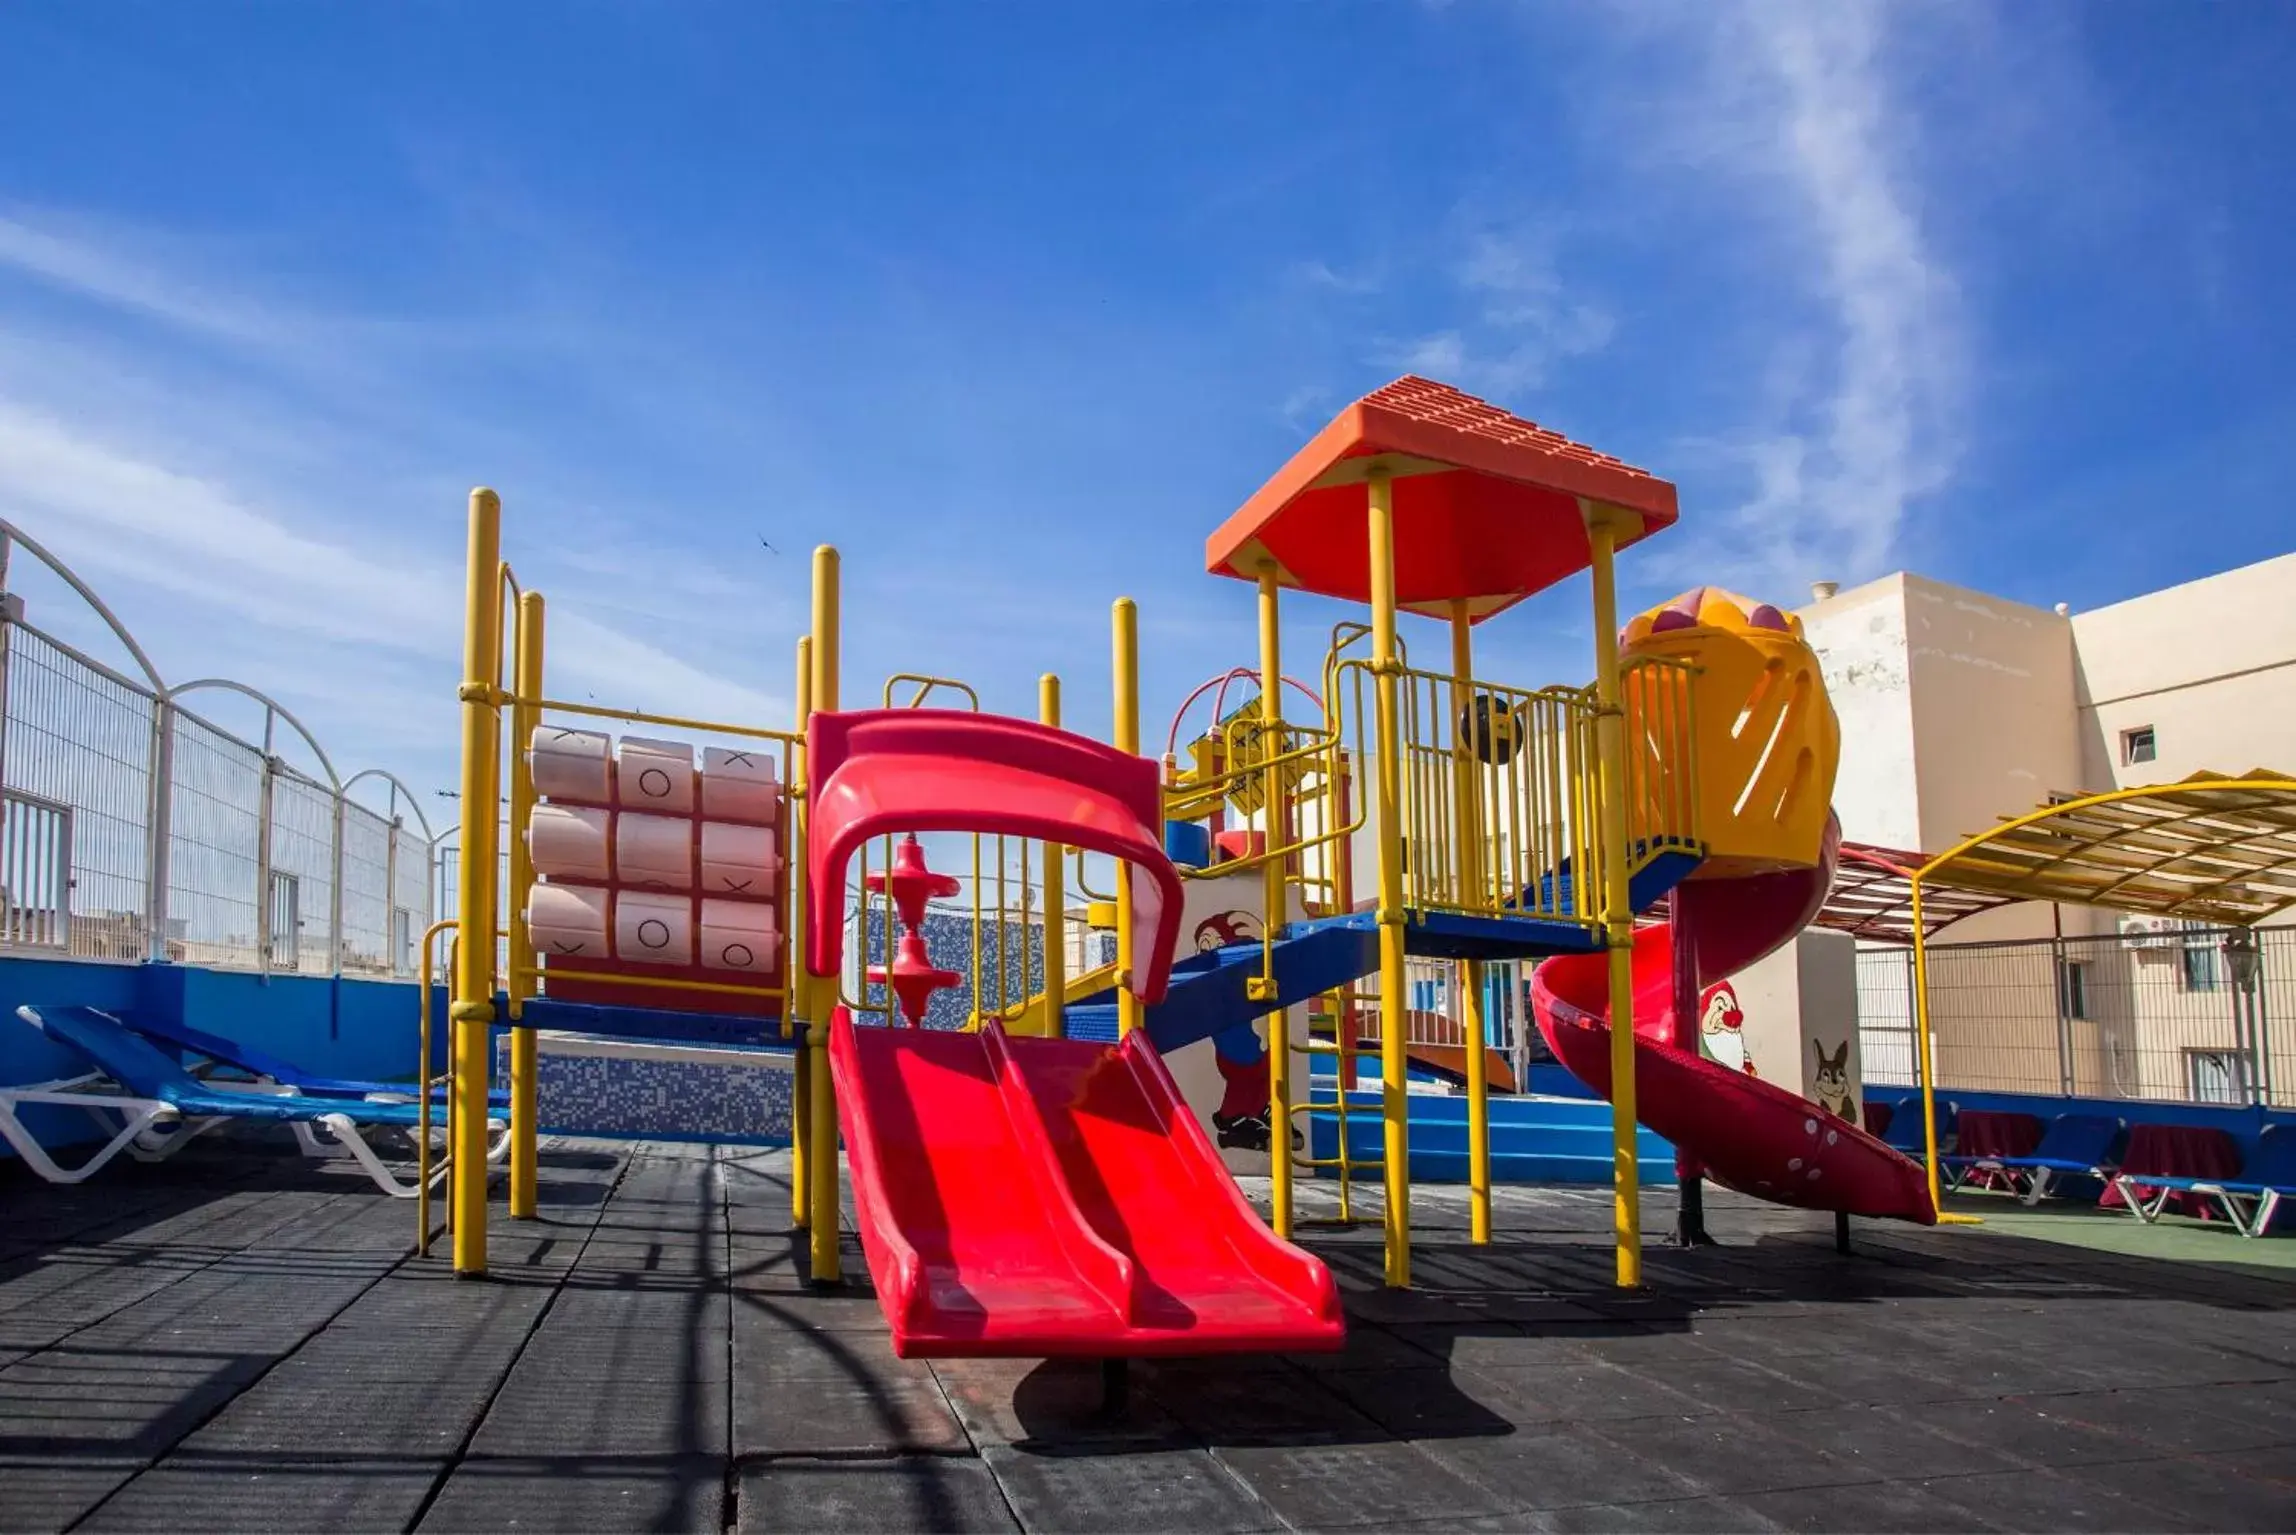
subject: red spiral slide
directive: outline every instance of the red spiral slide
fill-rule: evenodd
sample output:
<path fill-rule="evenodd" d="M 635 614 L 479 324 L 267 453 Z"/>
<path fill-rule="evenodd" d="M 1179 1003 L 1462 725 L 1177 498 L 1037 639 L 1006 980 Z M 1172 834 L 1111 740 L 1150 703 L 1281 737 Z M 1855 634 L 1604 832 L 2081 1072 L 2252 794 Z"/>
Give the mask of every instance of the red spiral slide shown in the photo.
<path fill-rule="evenodd" d="M 1636 933 L 1633 954 L 1637 1117 L 1702 1165 L 1707 1175 L 1740 1192 L 1792 1206 L 1934 1224 L 1935 1212 L 1922 1168 L 1880 1141 L 1792 1092 L 1707 1059 L 1696 1052 L 1696 1018 L 1678 1031 L 1674 1012 L 1674 927 L 1655 926 Z M 1826 857 L 1818 868 L 1684 883 L 1677 918 L 1696 956 L 1699 991 L 1767 956 L 1797 935 L 1822 906 L 1832 879 L 1834 838 L 1829 837 Z M 1534 971 L 1531 1002 L 1543 1035 L 1562 1064 L 1607 1099 L 1611 1083 L 1606 955 L 1598 954 L 1550 959 Z"/>
<path fill-rule="evenodd" d="M 857 1026 L 841 1008 L 833 1019 L 830 1056 L 861 1238 L 897 1353 L 904 1357 L 975 1355 L 1119 1357 L 1341 1347 L 1345 1331 L 1336 1285 L 1322 1262 L 1272 1235 L 1245 1200 L 1143 1032 L 1113 1047 L 1085 1041 L 1010 1037 L 992 1020 L 977 1033 Z M 1128 866 L 1140 967 L 1133 989 L 1147 1001 L 1163 995 L 1182 901 L 1177 874 L 1162 852 L 1157 764 L 1064 732 L 1013 719 L 929 709 L 815 715 L 807 760 L 815 782 L 808 854 L 808 911 L 842 910 L 848 859 L 867 838 L 909 832 L 1001 832 L 1105 852 Z M 817 977 L 840 973 L 843 924 L 811 924 L 808 962 Z"/>

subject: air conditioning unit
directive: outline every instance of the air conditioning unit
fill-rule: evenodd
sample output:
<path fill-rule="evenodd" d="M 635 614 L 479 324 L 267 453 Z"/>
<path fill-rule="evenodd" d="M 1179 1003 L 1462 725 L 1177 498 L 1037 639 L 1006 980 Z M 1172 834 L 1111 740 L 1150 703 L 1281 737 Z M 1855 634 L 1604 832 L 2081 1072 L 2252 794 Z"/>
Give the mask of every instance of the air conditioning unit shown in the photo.
<path fill-rule="evenodd" d="M 2127 946 L 2138 951 L 2159 950 L 2163 951 L 2177 947 L 2182 941 L 2181 928 L 2173 918 L 2134 915 L 2121 917 L 2120 932 Z"/>

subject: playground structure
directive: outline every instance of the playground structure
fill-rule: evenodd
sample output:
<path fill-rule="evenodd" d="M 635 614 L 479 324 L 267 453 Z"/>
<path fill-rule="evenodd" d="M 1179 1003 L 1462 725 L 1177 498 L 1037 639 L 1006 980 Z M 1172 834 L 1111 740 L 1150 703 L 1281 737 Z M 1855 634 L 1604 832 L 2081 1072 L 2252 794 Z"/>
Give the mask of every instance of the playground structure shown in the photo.
<path fill-rule="evenodd" d="M 1058 678 L 1044 678 L 1040 722 L 984 714 L 964 683 L 922 675 L 888 679 L 880 708 L 842 708 L 838 553 L 816 551 L 811 631 L 797 641 L 796 716 L 787 728 L 685 719 L 550 699 L 543 684 L 543 597 L 520 590 L 500 548 L 500 501 L 472 493 L 463 717 L 465 804 L 508 803 L 509 845 L 478 817 L 466 831 L 452 972 L 450 1215 L 456 1272 L 484 1272 L 488 1190 L 483 1141 L 493 1030 L 510 1028 L 510 1212 L 535 1211 L 535 1029 L 795 1047 L 794 1222 L 808 1229 L 812 1280 L 837 1281 L 841 1129 L 868 1263 L 903 1352 L 1102 1355 L 1339 1346 L 1337 1298 L 1322 1264 L 1291 1246 L 1297 1173 L 1378 1174 L 1388 1284 L 1410 1284 L 1409 964 L 1458 968 L 1473 1241 L 1492 1236 L 1481 970 L 1490 961 L 1540 962 L 1541 1024 L 1567 1063 L 1612 1096 L 1617 1283 L 1639 1283 L 1638 1111 L 1716 1175 L 1747 1191 L 1870 1214 L 1931 1218 L 1895 1194 L 1901 1169 L 1781 1185 L 1813 1106 L 1778 1087 L 1753 1095 L 1674 1041 L 1686 977 L 1724 972 L 1793 936 L 1830 878 L 1827 804 L 1839 741 L 1809 650 L 1777 610 L 1697 593 L 1618 630 L 1615 555 L 1676 520 L 1672 485 L 1441 385 L 1404 378 L 1349 406 L 1209 539 L 1206 568 L 1257 588 L 1258 695 L 1166 764 L 1141 755 L 1136 611 L 1128 598 L 1112 608 L 1113 743 L 1060 730 Z M 1164 1063 L 1198 1042 L 1264 1028 L 1272 1219 L 1260 1226 Z M 1583 570 L 1592 583 L 1593 684 L 1526 689 L 1475 675 L 1473 627 Z M 967 978 L 933 963 L 918 936 L 924 905 L 963 886 L 927 868 L 919 833 L 974 839 L 972 1006 L 963 1030 L 919 1028 L 930 996 Z M 1080 852 L 1114 861 L 1114 964 L 1068 975 L 1061 933 Z M 1314 688 L 1284 680 L 1279 596 L 1287 588 L 1367 605 L 1370 618 L 1334 630 Z M 1008 899 L 984 906 L 983 848 L 1001 886 L 1017 846 L 1024 913 L 1041 870 L 1043 978 L 1014 992 L 1005 965 Z M 1256 931 L 1197 946 L 1181 926 L 1192 883 L 1241 878 L 1258 886 Z M 1343 1128 L 1363 1040 L 1377 1045 L 1381 1156 L 1352 1157 Z M 1447 666 L 1413 666 L 1399 624 L 1407 612 L 1446 624 Z M 1343 1120 L 1337 1159 L 1293 1154 L 1288 1129 L 1313 1113 Z M 1295 1075 L 1295 1058 L 1335 1057 L 1328 1100 Z M 1673 893 L 1674 923 L 1638 942 L 1634 919 Z M 1824 1127 L 1831 1173 L 1870 1139 Z M 1732 916 L 1757 889 L 1778 891 L 1751 927 Z M 568 720 L 645 727 L 617 744 Z M 846 965 L 848 913 L 863 956 Z"/>

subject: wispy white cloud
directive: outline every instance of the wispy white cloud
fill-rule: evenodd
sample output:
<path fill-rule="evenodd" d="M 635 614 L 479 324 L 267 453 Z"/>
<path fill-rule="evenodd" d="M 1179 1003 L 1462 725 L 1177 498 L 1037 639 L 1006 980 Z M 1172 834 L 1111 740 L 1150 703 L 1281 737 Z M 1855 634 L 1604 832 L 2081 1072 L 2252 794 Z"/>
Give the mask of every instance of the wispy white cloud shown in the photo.
<path fill-rule="evenodd" d="M 389 325 L 306 304 L 276 301 L 261 281 L 214 279 L 204 263 L 178 270 L 143 254 L 168 243 L 146 237 L 107 243 L 97 222 L 14 212 L 0 221 L 0 320 L 11 332 L 0 358 L 0 510 L 67 560 L 110 599 L 171 681 L 205 671 L 239 675 L 311 719 L 345 770 L 377 760 L 414 778 L 437 777 L 452 748 L 452 684 L 459 665 L 462 583 L 458 464 L 538 460 L 532 447 L 496 431 L 482 453 L 448 408 L 370 416 L 355 401 L 378 388 L 396 401 L 425 399 L 423 346 Z M 786 593 L 638 534 L 662 515 L 643 506 L 616 512 L 565 502 L 538 473 L 519 504 L 526 534 L 512 551 L 526 577 L 552 591 L 552 689 L 677 714 L 778 723 L 788 718 L 779 645 L 766 687 L 744 662 L 762 628 L 789 620 Z M 307 318 L 316 333 L 349 345 L 328 390 L 309 387 L 325 357 L 278 317 Z M 122 320 L 157 321 L 164 336 Z"/>
<path fill-rule="evenodd" d="M 1693 68 L 1663 125 L 1671 171 L 1726 185 L 1741 232 L 1758 232 L 1763 276 L 1776 287 L 1754 299 L 1767 312 L 1762 353 L 1747 368 L 1756 412 L 1735 429 L 1686 442 L 1720 481 L 1744 487 L 1717 537 L 1690 540 L 1674 554 L 1711 575 L 1766 589 L 1788 589 L 1814 577 L 1860 580 L 1885 570 L 1918 503 L 1947 484 L 1957 464 L 1965 391 L 1966 321 L 1955 280 L 1923 221 L 1926 188 L 1919 181 L 1920 125 L 1888 45 L 1903 13 L 1872 4 L 1778 4 L 1720 7 L 1696 13 Z"/>
<path fill-rule="evenodd" d="M 1553 236 L 1531 227 L 1501 227 L 1459 218 L 1445 274 L 1453 298 L 1450 307 L 1464 312 L 1461 323 L 1380 347 L 1379 359 L 1405 371 L 1427 374 L 1495 398 L 1518 396 L 1545 383 L 1557 364 L 1601 351 L 1612 340 L 1616 323 L 1608 308 L 1584 289 L 1564 280 Z"/>

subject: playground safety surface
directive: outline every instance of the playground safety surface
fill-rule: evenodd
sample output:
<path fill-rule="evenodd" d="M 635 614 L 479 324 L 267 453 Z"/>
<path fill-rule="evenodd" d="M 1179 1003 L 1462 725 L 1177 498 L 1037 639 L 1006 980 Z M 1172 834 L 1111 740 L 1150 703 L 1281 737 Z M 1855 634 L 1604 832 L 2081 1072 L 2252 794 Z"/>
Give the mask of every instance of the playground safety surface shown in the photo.
<path fill-rule="evenodd" d="M 1377 1227 L 1308 1234 L 1348 1290 L 1350 1345 L 1333 1357 L 1194 1360 L 1134 1365 L 1129 1413 L 1103 1417 L 1098 1368 L 1024 1361 L 896 1361 L 851 1242 L 845 1291 L 814 1293 L 788 1225 L 787 1155 L 726 1147 L 547 1142 L 540 1221 L 495 1221 L 490 1280 L 456 1282 L 442 1261 L 408 1256 L 413 1214 L 355 1175 L 268 1144 L 223 1142 L 62 1189 L 0 1167 L 0 1529 L 1134 1530 L 2177 1529 L 2296 1529 L 2296 1284 L 2285 1269 L 2242 1268 L 2240 1239 L 2223 1236 L 2225 1263 L 2178 1262 L 1973 1230 L 1858 1224 L 1853 1257 L 1835 1254 L 1830 1220 L 1710 1195 L 1717 1249 L 1649 1251 L 1645 1295 L 1610 1290 L 1607 1191 L 1502 1189 L 1494 1245 L 1469 1247 L 1460 1190 L 1418 1190 L 1416 1292 L 1381 1290 Z M 1670 1220 L 1671 1190 L 1645 1201 L 1654 1231 Z M 1325 1185 L 1301 1191 L 1310 1213 L 1332 1208 Z"/>

